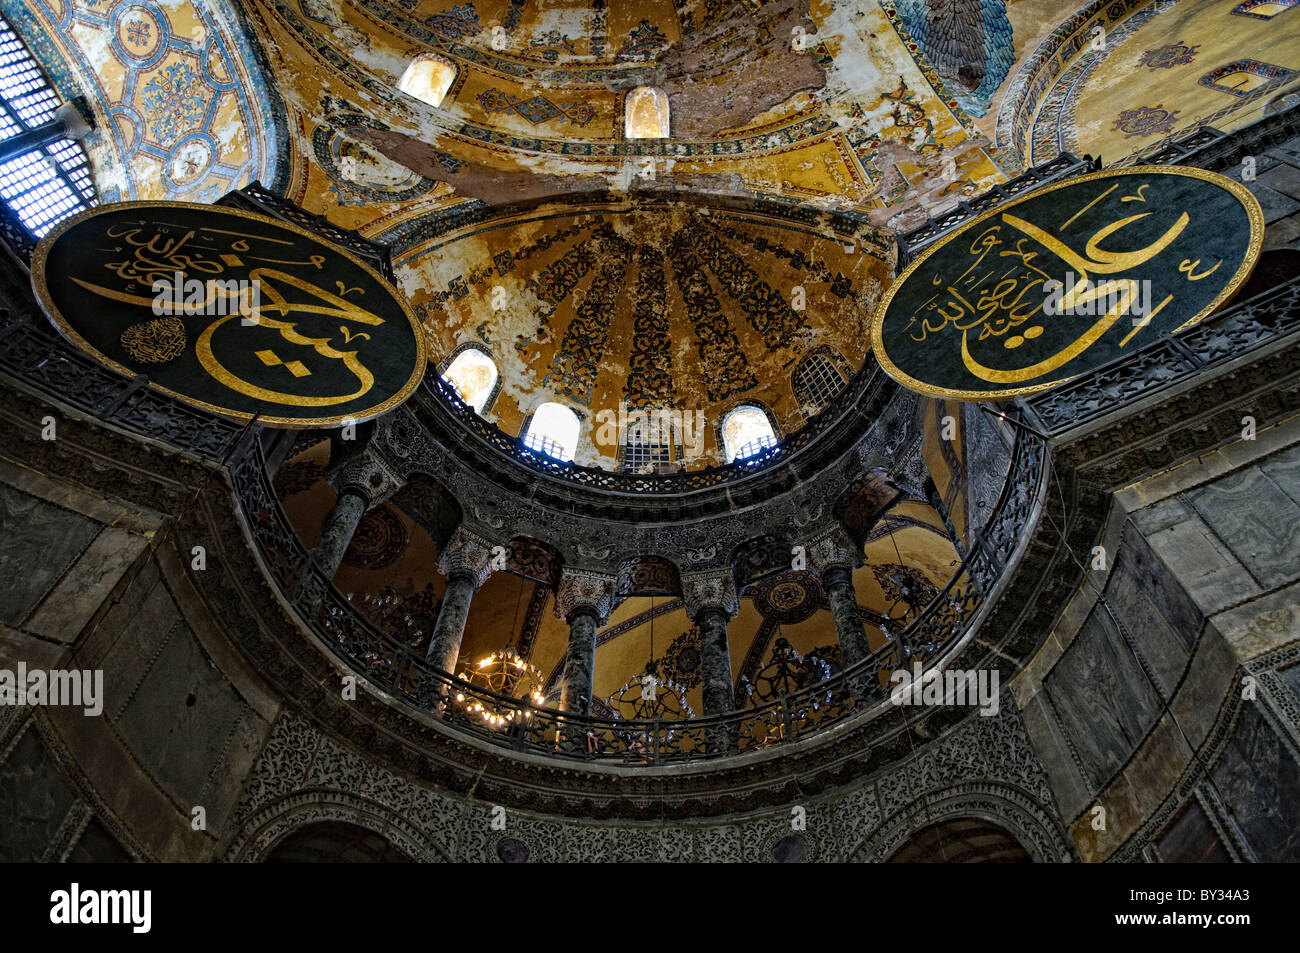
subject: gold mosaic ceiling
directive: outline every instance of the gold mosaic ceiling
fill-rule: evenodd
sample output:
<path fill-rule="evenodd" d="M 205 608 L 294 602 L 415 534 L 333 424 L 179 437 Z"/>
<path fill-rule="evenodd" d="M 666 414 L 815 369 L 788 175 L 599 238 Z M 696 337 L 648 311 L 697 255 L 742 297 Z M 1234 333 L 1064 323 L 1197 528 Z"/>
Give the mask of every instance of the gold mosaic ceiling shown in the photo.
<path fill-rule="evenodd" d="M 484 414 L 510 433 L 519 433 L 526 416 L 545 400 L 560 399 L 586 417 L 577 462 L 614 466 L 618 444 L 602 438 L 598 423 L 617 414 L 621 403 L 630 408 L 667 408 L 693 416 L 703 429 L 702 453 L 687 466 L 721 462 L 716 428 L 726 411 L 740 402 L 758 401 L 772 412 L 782 433 L 804 425 L 806 404 L 796 397 L 791 376 L 800 359 L 813 352 L 826 354 L 845 378 L 863 364 L 868 347 L 867 318 L 892 274 L 881 252 L 803 225 L 755 214 L 664 205 L 657 207 L 631 205 L 581 210 L 548 207 L 504 221 L 473 226 L 422 246 L 400 265 L 404 287 L 430 334 L 435 354 L 449 355 L 460 345 L 475 344 L 487 350 L 502 370 L 503 390 Z"/>

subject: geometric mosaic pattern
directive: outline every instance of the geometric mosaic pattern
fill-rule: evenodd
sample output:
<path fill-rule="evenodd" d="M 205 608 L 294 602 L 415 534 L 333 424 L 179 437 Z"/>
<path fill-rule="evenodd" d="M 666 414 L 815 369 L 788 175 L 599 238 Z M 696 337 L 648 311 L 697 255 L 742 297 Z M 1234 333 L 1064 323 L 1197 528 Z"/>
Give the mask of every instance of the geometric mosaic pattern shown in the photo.
<path fill-rule="evenodd" d="M 143 0 L 0 0 L 0 9 L 37 56 L 63 98 L 82 93 L 91 102 L 97 127 L 85 142 L 105 202 L 136 199 L 158 199 L 209 202 L 252 181 L 275 182 L 284 157 L 282 109 L 263 81 L 259 66 L 260 52 L 250 46 L 234 10 L 223 0 L 182 0 L 174 5 Z"/>

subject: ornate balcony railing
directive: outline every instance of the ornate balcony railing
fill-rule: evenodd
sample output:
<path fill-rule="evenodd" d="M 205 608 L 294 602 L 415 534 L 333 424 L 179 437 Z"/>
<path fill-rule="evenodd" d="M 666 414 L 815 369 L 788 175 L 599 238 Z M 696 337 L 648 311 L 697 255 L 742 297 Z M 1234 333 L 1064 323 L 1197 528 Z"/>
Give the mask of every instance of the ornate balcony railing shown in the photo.
<path fill-rule="evenodd" d="M 1137 352 L 1111 362 L 1090 373 L 1025 399 L 1031 423 L 1041 432 L 1055 436 L 1115 412 L 1139 400 L 1175 386 L 1206 371 L 1282 341 L 1300 331 L 1300 274 L 1287 282 L 1264 291 L 1178 335 L 1159 338 Z"/>
<path fill-rule="evenodd" d="M 647 494 L 665 496 L 713 488 L 792 460 L 851 419 L 863 421 L 851 412 L 876 407 L 895 386 L 871 358 L 820 412 L 802 428 L 774 445 L 728 464 L 671 473 L 646 473 L 620 472 L 558 460 L 554 456 L 528 447 L 523 439 L 506 433 L 464 403 L 453 386 L 435 372 L 427 373 L 422 386 L 413 399 L 422 402 L 427 409 L 443 411 L 473 437 L 532 472 L 564 480 L 582 487 L 644 498 Z"/>
<path fill-rule="evenodd" d="M 382 691 L 451 726 L 506 748 L 562 758 L 622 765 L 661 765 L 716 759 L 796 741 L 873 706 L 887 704 L 891 674 L 916 662 L 929 666 L 955 644 L 967 630 L 1022 537 L 1045 476 L 1045 443 L 1032 434 L 1020 433 L 1013 448 L 1011 470 L 988 523 L 949 582 L 909 624 L 866 659 L 820 683 L 726 715 L 684 720 L 639 721 L 570 715 L 490 692 L 448 674 L 424 661 L 416 640 L 405 641 L 380 630 L 353 608 L 312 561 L 275 496 L 258 441 L 249 435 L 229 464 L 236 499 L 270 579 L 328 650 Z"/>

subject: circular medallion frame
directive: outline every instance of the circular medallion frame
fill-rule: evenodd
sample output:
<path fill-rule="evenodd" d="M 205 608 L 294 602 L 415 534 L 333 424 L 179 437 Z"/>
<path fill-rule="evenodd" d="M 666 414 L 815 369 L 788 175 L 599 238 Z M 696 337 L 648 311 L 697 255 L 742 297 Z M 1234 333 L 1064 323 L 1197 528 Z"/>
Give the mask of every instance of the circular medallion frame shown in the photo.
<path fill-rule="evenodd" d="M 1140 175 L 1181 176 L 1207 182 L 1237 199 L 1245 212 L 1251 230 L 1245 251 L 1235 273 L 1218 294 L 1192 316 L 1159 336 L 1177 334 L 1199 323 L 1233 297 L 1249 278 L 1262 250 L 1265 224 L 1260 203 L 1245 186 L 1217 173 L 1197 168 L 1171 166 L 1135 166 L 1084 174 L 1028 192 L 978 215 L 927 247 L 895 280 L 881 299 L 871 323 L 870 347 L 882 369 L 898 383 L 922 395 L 967 401 L 1000 400 L 1038 393 L 1095 370 L 1109 361 L 1100 361 L 1049 381 L 996 390 L 976 390 L 945 387 L 919 380 L 899 367 L 887 352 L 884 337 L 890 306 L 916 273 L 951 244 L 969 238 L 978 226 L 1019 206 L 1054 192 L 1095 181 Z M 1089 349 L 1089 344 L 1071 362 Z"/>
<path fill-rule="evenodd" d="M 401 405 L 417 388 L 428 366 L 427 338 L 408 302 L 370 265 L 350 252 L 299 226 L 235 208 L 199 203 L 155 201 L 135 201 L 99 205 L 65 219 L 47 233 L 34 250 L 31 263 L 31 285 L 44 313 L 66 339 L 103 366 L 130 379 L 144 375 L 149 387 L 199 409 L 241 421 L 257 421 L 268 426 L 299 429 L 324 429 L 367 421 Z M 394 380 L 382 400 L 347 413 L 321 416 L 293 416 L 225 406 L 150 379 L 147 368 L 132 367 L 107 355 L 90 341 L 70 322 L 56 302 L 46 274 L 58 240 L 81 224 L 97 218 L 137 210 L 143 213 L 162 208 L 190 211 L 252 222 L 291 234 L 323 252 L 343 260 L 373 282 L 371 287 L 383 293 L 392 304 L 389 313 L 402 318 L 410 332 L 410 371 L 399 385 Z M 171 342 L 151 340 L 148 345 L 156 349 Z M 165 350 L 157 364 L 169 360 Z M 257 240 L 268 240 L 268 236 L 258 234 Z M 307 395 L 306 400 L 320 400 Z"/>

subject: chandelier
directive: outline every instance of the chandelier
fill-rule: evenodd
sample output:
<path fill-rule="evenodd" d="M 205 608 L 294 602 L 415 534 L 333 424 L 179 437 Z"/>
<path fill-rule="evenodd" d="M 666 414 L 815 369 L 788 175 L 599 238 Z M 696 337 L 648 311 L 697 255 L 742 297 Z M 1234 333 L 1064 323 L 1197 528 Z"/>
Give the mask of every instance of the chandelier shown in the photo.
<path fill-rule="evenodd" d="M 696 715 L 686 699 L 687 690 L 675 681 L 659 676 L 657 663 L 652 660 L 647 663 L 645 672 L 634 676 L 619 689 L 608 696 L 606 702 L 617 718 L 631 720 L 676 719 L 692 719 Z"/>
<path fill-rule="evenodd" d="M 831 704 L 834 692 L 829 688 L 802 693 L 806 689 L 819 685 L 833 676 L 834 670 L 830 663 L 814 654 L 802 655 L 784 637 L 778 636 L 775 640 L 770 661 L 751 679 L 742 675 L 741 682 L 751 706 L 760 706 L 778 699 L 785 699 L 787 708 L 784 718 L 780 709 L 768 707 L 765 719 L 754 726 L 757 733 L 755 740 L 761 748 L 787 741 L 787 718 L 790 726 L 801 725 L 816 719 L 818 712 Z"/>
<path fill-rule="evenodd" d="M 424 636 L 420 622 L 407 611 L 404 601 L 391 586 L 385 586 L 376 594 L 369 592 L 348 592 L 345 596 L 345 601 L 369 620 L 374 626 L 398 641 L 404 642 L 412 647 L 416 647 Z"/>
<path fill-rule="evenodd" d="M 544 676 L 536 666 L 521 657 L 511 643 L 502 649 L 492 653 L 475 663 L 462 668 L 459 677 L 470 685 L 500 695 L 519 700 L 536 707 L 544 706 Z M 494 727 L 505 727 L 520 718 L 531 719 L 532 711 L 503 704 L 496 704 L 493 700 L 458 692 L 455 699 L 468 713 L 481 717 L 484 722 Z"/>
<path fill-rule="evenodd" d="M 696 715 L 686 700 L 687 690 L 675 681 L 660 675 L 658 662 L 654 657 L 654 631 L 655 609 L 654 593 L 650 593 L 649 621 L 649 657 L 643 672 L 634 676 L 605 700 L 617 719 L 638 720 L 668 720 L 693 719 Z"/>

